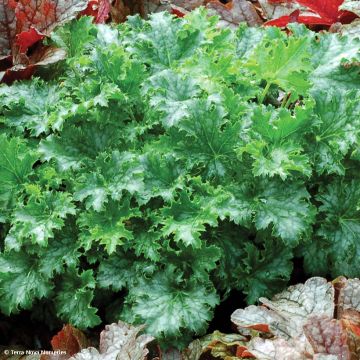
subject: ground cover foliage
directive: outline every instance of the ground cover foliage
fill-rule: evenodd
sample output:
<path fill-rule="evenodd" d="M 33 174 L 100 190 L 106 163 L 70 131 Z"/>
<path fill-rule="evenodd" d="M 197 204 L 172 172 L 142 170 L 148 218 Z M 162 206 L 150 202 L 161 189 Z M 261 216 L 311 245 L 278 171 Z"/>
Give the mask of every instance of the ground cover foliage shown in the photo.
<path fill-rule="evenodd" d="M 350 33 L 355 33 L 359 32 L 360 1 L 340 0 L 206 0 L 34 0 L 1 0 L 0 5 L 0 82 L 10 84 L 16 80 L 28 79 L 42 67 L 61 61 L 66 57 L 66 52 L 61 48 L 47 44 L 47 37 L 59 26 L 74 18 L 86 15 L 91 16 L 95 24 L 125 22 L 128 16 L 138 14 L 143 18 L 147 18 L 151 13 L 167 11 L 180 17 L 201 6 L 206 6 L 210 13 L 220 16 L 219 26 L 237 28 L 241 22 L 251 26 L 270 25 L 284 27 L 288 24 L 293 22 L 306 24 L 313 30 L 327 29 L 333 32 Z"/>
<path fill-rule="evenodd" d="M 360 355 L 360 314 L 359 310 L 360 280 L 340 277 L 331 282 L 321 277 L 312 277 L 303 284 L 296 284 L 277 294 L 272 299 L 260 298 L 261 306 L 250 305 L 244 309 L 236 309 L 231 316 L 231 320 L 237 333 L 223 333 L 216 331 L 192 342 L 182 351 L 171 349 L 164 351 L 157 345 L 156 340 L 150 335 L 139 334 L 144 330 L 144 325 L 134 326 L 120 321 L 104 327 L 96 344 L 89 340 L 84 333 L 70 325 L 66 325 L 51 339 L 52 351 L 63 351 L 62 355 L 42 355 L 36 351 L 22 359 L 45 360 L 97 360 L 101 359 L 144 360 L 224 360 L 247 359 L 270 360 L 342 360 L 340 359 L 357 360 Z"/>
<path fill-rule="evenodd" d="M 43 74 L 46 80 L 38 78 L 0 87 L 0 201 L 1 205 L 0 308 L 7 316 L 28 308 L 51 324 L 53 317 L 83 329 L 119 319 L 135 324 L 146 324 L 146 331 L 160 340 L 162 346 L 184 347 L 194 334 L 203 334 L 216 306 L 233 289 L 241 289 L 249 303 L 282 290 L 291 276 L 293 257 L 303 257 L 307 274 L 359 277 L 360 229 L 359 135 L 360 127 L 359 85 L 359 38 L 331 33 L 314 33 L 300 25 L 291 25 L 289 35 L 276 28 L 249 28 L 241 25 L 237 30 L 218 29 L 214 18 L 200 8 L 181 19 L 166 13 L 153 14 L 147 22 L 136 16 L 119 26 L 94 25 L 90 17 L 83 17 L 60 28 L 52 35 L 50 44 L 67 51 L 67 59 Z M 97 308 L 105 308 L 106 319 L 100 319 Z"/>

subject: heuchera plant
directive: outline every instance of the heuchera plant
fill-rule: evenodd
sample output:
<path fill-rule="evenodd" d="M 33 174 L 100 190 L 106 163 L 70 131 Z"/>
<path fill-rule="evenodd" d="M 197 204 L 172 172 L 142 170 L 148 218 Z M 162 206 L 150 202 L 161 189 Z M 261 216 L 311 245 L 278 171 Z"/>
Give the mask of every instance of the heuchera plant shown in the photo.
<path fill-rule="evenodd" d="M 57 327 L 56 319 L 83 329 L 119 319 L 136 324 L 146 324 L 146 331 L 160 339 L 163 345 L 186 346 L 193 334 L 203 334 L 216 306 L 233 289 L 241 290 L 249 303 L 283 289 L 291 275 L 294 256 L 303 258 L 307 273 L 357 276 L 360 272 L 358 259 L 360 230 L 359 133 L 360 129 L 359 84 L 359 38 L 329 33 L 314 33 L 299 25 L 292 25 L 290 36 L 273 27 L 261 28 L 217 29 L 215 17 L 208 17 L 204 9 L 198 9 L 181 19 L 166 13 L 153 14 L 148 22 L 132 16 L 126 24 L 113 27 L 92 24 L 92 18 L 83 17 L 57 30 L 51 40 L 69 54 L 64 66 L 48 83 L 38 78 L 0 87 L 0 242 L 0 309 L 6 315 L 32 308 L 34 317 L 46 316 L 46 322 Z"/>
<path fill-rule="evenodd" d="M 220 359 L 224 360 L 247 359 L 272 360 L 357 360 L 360 355 L 360 308 L 359 304 L 360 288 L 360 280 L 341 277 L 331 282 L 315 276 L 302 284 L 291 286 L 286 290 L 274 296 L 272 300 L 261 298 L 262 306 L 250 306 L 244 309 L 237 309 L 230 318 L 239 330 L 239 334 L 223 334 L 218 331 L 195 340 L 182 352 L 172 349 L 163 353 L 154 341 L 152 348 L 158 350 L 149 352 L 145 346 L 153 341 L 152 337 L 137 334 L 145 327 L 135 327 L 120 321 L 116 324 L 108 325 L 100 335 L 100 351 L 87 345 L 87 339 L 81 331 L 67 325 L 51 340 L 53 350 L 64 350 L 63 360 L 107 359 L 137 360 L 170 358 L 182 360 Z M 45 356 L 43 360 L 50 359 L 50 356 Z"/>
<path fill-rule="evenodd" d="M 27 51 L 33 46 L 45 37 L 49 35 L 56 27 L 73 18 L 82 10 L 87 7 L 88 0 L 0 0 L 0 81 L 6 82 L 10 83 L 16 79 L 22 79 L 29 78 L 33 73 L 37 66 L 51 64 L 65 58 L 66 54 L 64 50 L 49 46 L 39 46 L 36 51 Z"/>
<path fill-rule="evenodd" d="M 259 300 L 265 305 L 261 306 L 250 306 L 245 309 L 236 310 L 232 316 L 232 320 L 238 328 L 240 333 L 248 336 L 252 332 L 252 338 L 246 346 L 244 358 L 251 354 L 257 359 L 276 360 L 302 360 L 306 359 L 323 360 L 339 360 L 343 359 L 354 360 L 358 359 L 360 355 L 360 308 L 359 304 L 360 288 L 360 279 L 349 279 L 341 278 L 337 279 L 332 283 L 328 283 L 325 279 L 316 277 L 310 279 L 304 284 L 289 287 L 286 291 L 276 295 L 271 301 L 265 298 Z"/>
<path fill-rule="evenodd" d="M 278 26 L 282 27 L 288 25 L 289 23 L 296 22 L 308 25 L 319 25 L 330 26 L 337 23 L 345 24 L 349 24 L 358 17 L 356 7 L 352 3 L 358 3 L 358 1 L 338 0 L 267 0 L 271 4 L 292 3 L 296 3 L 308 9 L 307 14 L 297 9 L 289 15 L 282 16 L 279 18 L 268 21 L 265 25 L 270 26 Z M 357 8 L 359 8 L 358 4 Z"/>
<path fill-rule="evenodd" d="M 77 16 L 78 14 L 92 16 L 95 23 L 104 23 L 109 17 L 111 3 L 107 0 L 59 0 L 46 0 L 30 1 L 2 0 L 0 3 L 0 81 L 10 83 L 17 80 L 30 78 L 38 66 L 53 64 L 66 58 L 66 52 L 62 49 L 51 46 L 46 46 L 40 41 L 50 35 L 55 28 L 67 22 Z"/>

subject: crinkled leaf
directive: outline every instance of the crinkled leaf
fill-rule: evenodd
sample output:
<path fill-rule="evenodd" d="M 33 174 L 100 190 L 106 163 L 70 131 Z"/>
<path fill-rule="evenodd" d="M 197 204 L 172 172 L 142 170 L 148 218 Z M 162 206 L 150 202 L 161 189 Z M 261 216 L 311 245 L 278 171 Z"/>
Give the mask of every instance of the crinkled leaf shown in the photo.
<path fill-rule="evenodd" d="M 276 175 L 280 176 L 283 180 L 295 173 L 301 173 L 309 177 L 311 174 L 311 168 L 309 159 L 304 153 L 299 137 L 304 133 L 308 132 L 311 127 L 311 113 L 312 107 L 297 107 L 293 113 L 282 108 L 278 110 L 271 108 L 254 110 L 252 130 L 254 134 L 254 140 L 239 149 L 241 154 L 245 152 L 251 155 L 254 160 L 253 165 L 253 172 L 255 176 L 273 177 Z"/>
<path fill-rule="evenodd" d="M 189 77 L 184 77 L 170 70 L 164 70 L 151 77 L 149 80 L 149 84 L 145 87 L 147 93 L 151 93 L 150 104 L 163 113 L 161 120 L 165 127 L 170 127 L 178 124 L 179 121 L 185 117 L 189 116 L 189 112 L 188 107 L 192 104 L 192 99 L 200 94 L 200 89 L 194 80 Z"/>
<path fill-rule="evenodd" d="M 49 295 L 51 290 L 53 289 L 53 284 L 49 281 L 49 277 L 40 271 L 37 257 L 35 255 L 29 256 L 27 253 L 11 251 L 0 255 L 0 286 L 1 290 L 0 301 L 0 307 L 3 313 L 9 315 L 12 313 L 16 313 L 21 309 L 30 309 L 35 299 L 40 299 Z"/>
<path fill-rule="evenodd" d="M 82 232 L 80 236 L 80 240 L 86 249 L 90 249 L 94 241 L 97 241 L 104 246 L 109 255 L 116 251 L 117 245 L 122 245 L 124 241 L 133 239 L 132 231 L 127 228 L 126 224 L 132 217 L 140 217 L 141 215 L 138 209 L 130 207 L 130 202 L 128 199 L 124 199 L 121 203 L 113 201 L 110 201 L 100 213 L 93 210 L 82 213 L 79 218 L 78 223 Z"/>
<path fill-rule="evenodd" d="M 178 142 L 175 146 L 181 156 L 185 158 L 190 168 L 198 167 L 203 168 L 205 175 L 210 178 L 217 177 L 223 177 L 230 171 L 231 163 L 235 154 L 234 148 L 240 138 L 239 123 L 233 125 L 228 123 L 224 118 L 224 109 L 218 105 L 212 104 L 204 100 L 193 101 L 189 109 L 190 115 L 182 120 L 178 126 L 181 130 L 171 141 Z"/>
<path fill-rule="evenodd" d="M 308 232 L 314 220 L 314 207 L 308 203 L 309 195 L 305 188 L 299 183 L 292 183 L 284 184 L 280 182 L 263 182 L 262 189 L 257 195 L 257 200 L 254 205 L 256 213 L 254 220 L 256 226 L 259 230 L 268 228 L 271 224 L 273 227 L 273 234 L 283 239 L 285 243 L 291 246 L 296 245 L 299 241 L 300 237 Z"/>
<path fill-rule="evenodd" d="M 115 200 L 120 200 L 123 196 L 125 191 L 131 194 L 137 193 L 143 190 L 143 170 L 136 155 L 128 152 L 113 151 L 110 155 L 103 154 L 98 157 L 95 162 L 95 172 L 83 173 L 77 180 L 74 197 L 75 200 L 85 201 L 86 207 L 92 208 L 96 211 L 100 211 L 105 203 L 108 201 L 109 197 Z"/>
<path fill-rule="evenodd" d="M 256 246 L 249 242 L 245 244 L 246 257 L 243 258 L 243 268 L 241 277 L 247 280 L 241 282 L 241 287 L 247 295 L 247 303 L 255 303 L 259 297 L 271 295 L 282 289 L 290 277 L 293 267 L 291 260 L 293 256 L 292 252 L 287 248 L 283 248 L 280 244 L 266 241 L 264 250 L 259 250 Z"/>
<path fill-rule="evenodd" d="M 254 356 L 259 359 L 266 360 L 303 360 L 305 355 L 301 353 L 291 344 L 282 339 L 268 340 L 270 339 L 254 338 L 247 347 L 250 353 Z"/>
<path fill-rule="evenodd" d="M 85 162 L 88 159 L 94 160 L 98 154 L 102 152 L 110 146 L 115 146 L 119 144 L 119 140 L 113 130 L 110 126 L 102 127 L 96 124 L 87 124 L 87 126 L 80 127 L 66 126 L 62 131 L 60 136 L 52 134 L 40 142 L 39 147 L 39 151 L 42 155 L 42 159 L 48 161 L 52 160 L 56 163 L 59 170 L 64 171 L 70 169 L 79 169 Z"/>
<path fill-rule="evenodd" d="M 51 128 L 58 129 L 63 122 L 56 110 L 56 105 L 60 99 L 61 93 L 57 85 L 49 84 L 41 81 L 35 80 L 34 81 L 14 84 L 10 87 L 4 86 L 0 88 L 0 106 L 4 108 L 3 112 L 5 123 L 9 126 L 13 126 L 22 131 L 25 129 L 30 130 L 32 135 L 37 136 L 43 133 L 47 133 Z"/>
<path fill-rule="evenodd" d="M 186 246 L 191 245 L 195 248 L 199 248 L 201 245 L 200 234 L 205 231 L 205 225 L 216 225 L 217 219 L 215 215 L 211 211 L 211 207 L 203 207 L 199 201 L 191 201 L 187 193 L 182 192 L 178 201 L 172 203 L 170 207 L 165 207 L 162 212 L 162 213 L 165 218 L 162 222 L 164 224 L 163 233 L 165 235 L 169 235 L 173 234 L 175 241 L 182 241 Z"/>
<path fill-rule="evenodd" d="M 76 211 L 70 195 L 66 193 L 48 191 L 44 193 L 39 197 L 31 196 L 25 205 L 21 205 L 15 210 L 10 231 L 5 240 L 6 248 L 11 249 L 19 250 L 22 245 L 28 242 L 42 246 L 46 246 L 50 238 L 54 237 L 54 230 L 60 230 L 64 225 L 64 219 L 69 215 L 75 215 Z"/>
<path fill-rule="evenodd" d="M 307 322 L 304 326 L 304 331 L 307 338 L 311 344 L 316 354 L 317 353 L 335 355 L 340 359 L 345 359 L 350 358 L 350 351 L 347 342 L 347 338 L 340 321 L 324 316 L 318 316 L 316 315 L 309 318 Z"/>
<path fill-rule="evenodd" d="M 70 223 L 66 223 L 64 228 L 61 230 L 56 232 L 54 239 L 50 239 L 48 246 L 40 249 L 34 245 L 35 250 L 31 251 L 37 253 L 40 258 L 39 266 L 39 270 L 48 277 L 52 277 L 56 274 L 61 274 L 66 266 L 71 268 L 76 267 L 79 263 L 79 259 L 81 255 L 80 249 L 81 245 L 77 240 L 77 232 L 75 227 Z"/>
<path fill-rule="evenodd" d="M 340 36 L 337 34 L 323 33 L 318 35 L 318 40 L 313 41 L 311 49 L 312 54 L 311 59 L 314 69 L 314 71 L 310 74 L 310 78 L 314 85 L 312 90 L 313 94 L 320 90 L 335 89 L 339 92 L 349 90 L 358 89 L 359 80 L 360 78 L 358 66 L 355 65 L 360 59 L 360 54 L 359 47 L 360 39 L 353 38 L 348 36 Z M 355 62 L 354 66 L 350 65 Z"/>
<path fill-rule="evenodd" d="M 148 280 L 141 278 L 138 285 L 131 288 L 127 300 L 129 306 L 129 310 L 133 315 L 137 321 L 147 323 L 146 331 L 150 334 L 162 339 L 166 333 L 168 339 L 179 338 L 182 333 L 194 332 L 200 334 L 204 332 L 208 322 L 211 318 L 212 314 L 212 310 L 218 302 L 218 297 L 213 289 L 204 284 L 198 283 L 193 280 L 181 281 L 181 274 L 172 266 L 168 266 L 165 271 L 159 272 L 153 277 Z"/>
<path fill-rule="evenodd" d="M 240 23 L 245 22 L 250 26 L 254 26 L 261 25 L 262 21 L 255 8 L 253 4 L 248 1 L 244 0 L 234 0 L 226 5 L 225 5 L 220 2 L 216 1 L 210 1 L 206 8 L 213 10 L 214 13 L 220 16 L 220 24 L 223 26 L 237 27 Z"/>
<path fill-rule="evenodd" d="M 272 40 L 271 46 L 267 46 L 268 41 L 260 43 L 254 54 L 249 60 L 247 64 L 248 68 L 255 73 L 258 78 L 265 80 L 269 84 L 276 84 L 288 92 L 294 92 L 301 95 L 306 93 L 309 89 L 311 85 L 308 79 L 309 74 L 312 68 L 310 63 L 308 49 L 309 43 L 309 39 L 305 37 L 301 38 L 290 37 L 286 40 Z"/>
<path fill-rule="evenodd" d="M 256 47 L 261 41 L 265 35 L 265 33 L 261 27 L 261 29 L 257 28 L 240 25 L 236 32 L 236 55 L 241 59 L 245 61 L 251 56 L 253 52 Z"/>
<path fill-rule="evenodd" d="M 84 49 L 88 47 L 90 42 L 95 38 L 94 34 L 95 28 L 91 21 L 92 19 L 88 17 L 82 17 L 76 21 L 72 21 L 56 30 L 51 36 L 51 38 L 55 43 L 58 46 L 64 49 L 66 49 L 68 58 L 72 58 L 81 54 Z"/>
<path fill-rule="evenodd" d="M 355 145 L 358 141 L 358 137 L 360 132 L 360 108 L 355 99 L 360 96 L 356 91 L 343 93 L 333 89 L 328 89 L 330 90 L 317 92 L 314 96 L 316 101 L 315 112 L 320 121 L 314 132 L 315 140 L 315 145 L 310 145 L 314 155 L 314 163 L 319 173 L 335 173 L 340 175 L 344 174 L 345 170 L 343 159 Z"/>
<path fill-rule="evenodd" d="M 93 299 L 93 290 L 95 287 L 95 281 L 92 270 L 87 270 L 78 275 L 75 271 L 70 271 L 62 276 L 61 283 L 58 294 L 55 298 L 55 307 L 60 318 L 76 327 L 80 329 L 84 329 L 98 325 L 101 321 L 100 317 L 96 314 L 98 309 L 92 307 L 91 303 Z"/>
<path fill-rule="evenodd" d="M 176 195 L 176 190 L 180 190 L 184 188 L 183 177 L 184 172 L 180 165 L 176 162 L 176 158 L 171 154 L 165 156 L 157 152 L 150 151 L 142 158 L 141 162 L 144 169 L 144 191 L 139 196 L 141 202 L 147 202 L 152 198 L 160 196 L 166 202 L 172 201 Z"/>
<path fill-rule="evenodd" d="M 343 263 L 351 264 L 359 249 L 357 239 L 360 232 L 360 213 L 357 204 L 360 188 L 358 181 L 353 181 L 343 186 L 346 184 L 339 182 L 334 182 L 323 188 L 317 198 L 322 204 L 318 210 L 325 215 L 318 231 L 318 235 L 325 239 L 330 245 L 330 257 L 334 265 L 334 275 L 344 271 L 344 266 L 338 266 Z"/>
<path fill-rule="evenodd" d="M 341 284 L 339 288 L 338 287 L 339 284 L 334 281 L 335 287 L 339 290 L 338 303 L 338 318 L 342 318 L 342 314 L 348 310 L 355 310 L 359 312 L 360 310 L 359 296 L 360 294 L 360 280 L 355 278 L 356 279 L 345 279 L 343 278 L 340 284 Z"/>
<path fill-rule="evenodd" d="M 119 291 L 124 287 L 130 284 L 134 278 L 133 260 L 129 258 L 126 254 L 122 253 L 113 254 L 113 255 L 106 259 L 103 259 L 100 265 L 96 278 L 98 285 L 102 288 L 110 288 L 114 291 Z"/>
<path fill-rule="evenodd" d="M 143 325 L 137 327 L 129 325 L 121 321 L 110 325 L 106 325 L 105 330 L 102 331 L 100 335 L 100 341 L 99 350 L 92 347 L 83 350 L 69 359 L 74 360 L 100 360 L 102 359 L 115 360 L 119 359 L 124 360 L 145 360 L 147 356 L 148 352 L 146 345 L 154 339 L 151 336 L 143 335 L 138 336 L 138 333 L 143 329 Z"/>
<path fill-rule="evenodd" d="M 311 278 L 304 284 L 300 284 L 290 287 L 281 293 L 274 296 L 272 301 L 261 297 L 260 301 L 267 307 L 257 306 L 250 306 L 243 310 L 236 310 L 232 315 L 231 319 L 239 329 L 240 333 L 242 328 L 248 328 L 269 331 L 276 336 L 286 340 L 299 337 L 303 332 L 303 326 L 310 315 L 325 315 L 331 318 L 334 312 L 334 290 L 331 284 L 322 278 Z"/>
<path fill-rule="evenodd" d="M 142 60 L 148 61 L 153 67 L 162 69 L 171 68 L 176 62 L 180 61 L 193 54 L 197 48 L 203 41 L 201 32 L 195 29 L 191 31 L 184 32 L 182 28 L 183 20 L 173 18 L 170 14 L 165 12 L 161 13 L 156 13 L 151 15 L 147 26 L 138 37 L 138 39 L 135 43 L 135 51 Z"/>
<path fill-rule="evenodd" d="M 29 176 L 33 172 L 32 168 L 38 157 L 36 155 L 26 144 L 24 141 L 16 137 L 8 139 L 4 133 L 0 137 L 0 202 L 1 206 L 0 221 L 3 221 L 7 215 L 6 210 L 10 201 L 14 200 L 17 194 L 23 187 L 23 186 L 27 181 Z"/>

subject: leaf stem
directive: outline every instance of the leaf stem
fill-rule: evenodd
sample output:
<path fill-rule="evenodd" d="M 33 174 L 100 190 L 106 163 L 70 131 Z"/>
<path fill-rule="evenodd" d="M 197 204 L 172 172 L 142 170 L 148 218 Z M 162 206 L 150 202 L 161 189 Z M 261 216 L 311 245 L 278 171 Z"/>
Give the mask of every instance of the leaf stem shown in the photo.
<path fill-rule="evenodd" d="M 292 98 L 291 95 L 292 95 L 291 92 L 288 96 L 287 102 L 285 104 L 285 108 L 289 108 L 289 107 L 291 103 Z"/>
<path fill-rule="evenodd" d="M 286 104 L 288 100 L 289 96 L 289 94 L 285 94 L 282 100 L 281 105 L 282 108 L 286 107 Z"/>
<path fill-rule="evenodd" d="M 261 95 L 259 101 L 260 104 L 262 104 L 270 88 L 271 84 L 272 83 L 268 82 Z"/>

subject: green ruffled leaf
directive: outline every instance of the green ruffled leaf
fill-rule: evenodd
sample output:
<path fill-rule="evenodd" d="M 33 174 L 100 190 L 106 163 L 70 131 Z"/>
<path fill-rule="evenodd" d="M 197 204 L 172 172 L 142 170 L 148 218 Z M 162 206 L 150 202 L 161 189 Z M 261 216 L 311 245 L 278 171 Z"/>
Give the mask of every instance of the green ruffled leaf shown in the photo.
<path fill-rule="evenodd" d="M 300 173 L 308 177 L 311 177 L 311 166 L 308 156 L 304 154 L 300 136 L 307 132 L 309 132 L 312 126 L 311 119 L 311 106 L 305 107 L 297 107 L 294 112 L 294 115 L 289 111 L 283 108 L 279 109 L 270 108 L 255 109 L 253 116 L 253 124 L 252 128 L 253 136 L 253 140 L 244 146 L 239 148 L 239 154 L 247 153 L 254 159 L 253 166 L 253 172 L 255 176 L 272 177 L 278 175 L 283 180 L 294 174 Z"/>
<path fill-rule="evenodd" d="M 232 161 L 235 157 L 234 148 L 240 137 L 240 127 L 238 123 L 234 124 L 229 124 L 224 118 L 225 114 L 224 109 L 220 106 L 204 100 L 199 100 L 193 102 L 189 108 L 190 113 L 189 117 L 183 119 L 178 125 L 181 131 L 171 141 L 174 143 L 179 155 L 185 159 L 190 169 L 197 168 L 203 169 L 206 177 L 210 178 L 217 177 L 225 177 L 230 170 Z"/>
<path fill-rule="evenodd" d="M 19 250 L 22 245 L 30 242 L 42 246 L 47 246 L 49 239 L 54 237 L 54 231 L 62 228 L 65 224 L 64 220 L 67 216 L 76 214 L 76 209 L 71 197 L 68 193 L 54 192 L 47 191 L 38 196 L 31 196 L 25 205 L 21 205 L 15 210 L 12 222 L 12 226 L 5 240 L 6 249 L 10 249 Z"/>
<path fill-rule="evenodd" d="M 20 309 L 30 309 L 36 299 L 40 299 L 49 296 L 54 285 L 50 281 L 48 271 L 39 268 L 39 261 L 35 255 L 30 256 L 25 252 L 17 252 L 11 251 L 0 255 L 0 305 L 1 311 L 7 315 L 19 312 Z M 51 264 L 46 264 L 48 270 Z"/>
<path fill-rule="evenodd" d="M 134 38 L 135 52 L 141 60 L 150 64 L 156 69 L 170 68 L 180 61 L 193 54 L 197 48 L 203 41 L 203 34 L 197 29 L 192 29 L 190 25 L 189 31 L 184 29 L 184 20 L 172 16 L 167 12 L 151 14 L 149 20 L 145 27 L 141 28 L 141 32 Z"/>
<path fill-rule="evenodd" d="M 217 218 L 215 214 L 213 214 L 209 206 L 204 207 L 198 200 L 192 201 L 187 193 L 182 192 L 179 197 L 178 201 L 172 203 L 170 207 L 163 208 L 162 213 L 164 219 L 162 222 L 164 226 L 162 231 L 165 236 L 174 235 L 174 241 L 181 241 L 187 246 L 191 245 L 195 248 L 201 247 L 201 241 L 200 237 L 201 233 L 205 231 L 205 225 L 216 226 L 217 222 Z"/>
<path fill-rule="evenodd" d="M 129 152 L 124 152 L 114 151 L 109 155 L 105 154 L 101 154 L 95 161 L 94 171 L 89 173 L 82 173 L 78 178 L 75 187 L 74 199 L 80 201 L 85 201 L 87 209 L 92 208 L 96 211 L 100 211 L 109 198 L 116 200 L 120 200 L 123 196 L 125 191 L 131 194 L 140 193 L 143 189 L 143 169 L 136 155 Z"/>
<path fill-rule="evenodd" d="M 92 245 L 95 241 L 104 246 L 109 255 L 115 252 L 118 245 L 122 245 L 126 241 L 133 239 L 133 235 L 132 231 L 128 229 L 127 222 L 131 222 L 131 218 L 141 216 L 141 212 L 135 208 L 130 208 L 130 199 L 125 199 L 120 202 L 110 201 L 100 213 L 93 210 L 87 212 L 83 212 L 80 216 L 78 222 L 79 226 L 82 231 L 80 239 L 85 249 L 90 249 Z"/>
<path fill-rule="evenodd" d="M 58 290 L 58 294 L 55 298 L 55 306 L 58 314 L 62 320 L 67 322 L 80 329 L 84 329 L 95 326 L 101 323 L 101 318 L 96 314 L 98 309 L 92 307 L 91 303 L 94 297 L 93 293 L 96 283 L 91 270 L 87 270 L 79 274 L 73 271 L 67 273 L 62 276 L 62 280 Z"/>
<path fill-rule="evenodd" d="M 84 124 L 84 126 L 78 127 L 70 126 L 66 126 L 61 133 L 61 136 L 51 135 L 39 143 L 39 151 L 44 161 L 54 161 L 60 171 L 65 171 L 71 169 L 79 169 L 88 160 L 93 161 L 98 154 L 106 150 L 110 147 L 114 147 L 122 142 L 114 131 L 112 126 L 103 127 L 96 124 Z"/>
<path fill-rule="evenodd" d="M 130 258 L 127 254 L 117 252 L 119 253 L 114 254 L 106 259 L 103 259 L 100 265 L 96 278 L 97 283 L 100 288 L 110 288 L 114 291 L 118 291 L 129 285 L 133 283 L 136 278 L 136 273 L 134 267 L 134 259 Z"/>
<path fill-rule="evenodd" d="M 354 149 L 359 142 L 360 126 L 360 107 L 356 98 L 360 98 L 360 93 L 355 91 L 347 92 L 340 92 L 336 89 L 329 89 L 325 91 L 320 91 L 313 95 L 316 100 L 315 114 L 320 121 L 314 132 L 315 139 L 311 137 L 310 149 L 314 154 L 314 164 L 318 173 L 323 174 L 323 173 L 345 175 L 345 166 L 343 161 L 346 155 Z"/>
<path fill-rule="evenodd" d="M 321 224 L 319 229 L 317 235 L 324 239 L 328 245 L 329 258 L 332 264 L 332 272 L 335 277 L 342 274 L 353 276 L 354 272 L 351 268 L 351 264 L 356 264 L 356 259 L 360 251 L 358 240 L 360 233 L 360 211 L 358 207 L 358 201 L 360 194 L 360 185 L 359 181 L 354 180 L 348 183 L 340 181 L 336 181 L 322 188 L 317 198 L 322 204 L 319 208 L 321 216 Z"/>
<path fill-rule="evenodd" d="M 128 320 L 133 319 L 137 322 L 147 323 L 146 331 L 161 339 L 165 336 L 168 341 L 176 344 L 180 337 L 184 338 L 191 332 L 198 334 L 203 334 L 212 315 L 212 310 L 218 302 L 218 297 L 213 289 L 206 284 L 197 283 L 194 279 L 183 280 L 181 273 L 172 266 L 168 266 L 163 272 L 158 272 L 155 276 L 148 280 L 141 278 L 138 285 L 131 288 L 127 299 L 128 311 L 124 317 Z M 151 295 L 156 293 L 156 297 Z"/>
<path fill-rule="evenodd" d="M 188 107 L 192 104 L 194 97 L 198 96 L 200 92 L 200 89 L 194 80 L 187 76 L 183 76 L 170 70 L 165 70 L 156 74 L 150 78 L 148 83 L 145 88 L 146 93 L 150 95 L 150 105 L 162 113 L 161 122 L 167 128 L 178 124 L 179 121 L 185 117 L 189 116 L 189 112 Z"/>
<path fill-rule="evenodd" d="M 262 41 L 255 51 L 252 57 L 248 59 L 247 67 L 252 71 L 261 79 L 266 81 L 268 86 L 275 84 L 279 86 L 287 92 L 303 95 L 310 89 L 311 85 L 308 79 L 309 74 L 312 68 L 310 63 L 308 50 L 309 46 L 309 39 L 306 37 L 300 38 L 290 37 L 286 39 L 273 39 L 266 41 Z"/>
<path fill-rule="evenodd" d="M 91 17 L 81 16 L 77 21 L 73 21 L 58 29 L 51 35 L 51 39 L 54 41 L 57 46 L 66 49 L 69 58 L 75 58 L 83 53 L 84 49 L 88 48 L 90 42 L 94 40 L 95 36 L 96 28 Z"/>
<path fill-rule="evenodd" d="M 355 39 L 348 36 L 339 36 L 338 34 L 324 33 L 320 33 L 317 39 L 314 39 L 311 48 L 311 59 L 314 69 L 310 77 L 314 85 L 312 91 L 315 95 L 319 90 L 324 90 L 335 89 L 339 92 L 358 89 L 359 79 L 360 79 L 359 70 L 357 65 L 360 60 L 360 53 L 359 49 L 360 39 Z"/>
<path fill-rule="evenodd" d="M 290 277 L 293 267 L 291 260 L 293 258 L 293 254 L 290 249 L 285 247 L 280 243 L 273 242 L 265 240 L 264 250 L 259 250 L 254 244 L 247 242 L 244 247 L 247 255 L 243 260 L 244 267 L 242 273 L 239 277 L 245 279 L 244 283 L 241 282 L 241 287 L 247 295 L 246 299 L 248 303 L 255 303 L 260 297 L 272 295 L 281 289 L 283 289 Z"/>
<path fill-rule="evenodd" d="M 34 152 L 28 147 L 24 141 L 16 137 L 8 140 L 4 134 L 0 136 L 0 201 L 1 207 L 0 218 L 0 222 L 4 221 L 7 216 L 7 208 L 11 207 L 10 203 L 15 201 L 17 195 L 23 188 L 29 177 L 33 172 L 32 167 L 38 158 Z"/>
<path fill-rule="evenodd" d="M 183 189 L 185 185 L 184 183 L 183 176 L 185 172 L 172 154 L 163 155 L 154 149 L 150 149 L 142 158 L 141 161 L 144 171 L 144 190 L 138 195 L 140 203 L 147 203 L 151 198 L 160 197 L 167 202 L 174 200 L 177 190 Z"/>
<path fill-rule="evenodd" d="M 60 101 L 62 93 L 60 88 L 57 84 L 49 83 L 36 79 L 32 81 L 16 83 L 8 87 L 6 86 L 0 87 L 0 108 L 3 108 L 4 123 L 10 127 L 16 127 L 21 133 L 25 129 L 29 130 L 33 136 L 38 136 L 43 133 L 48 133 L 50 129 L 59 129 L 63 123 L 64 119 L 57 109 L 58 102 Z"/>
<path fill-rule="evenodd" d="M 254 206 L 255 213 L 254 222 L 258 230 L 266 229 L 271 225 L 274 235 L 283 239 L 286 245 L 292 247 L 298 244 L 302 237 L 306 237 L 311 231 L 311 226 L 314 221 L 314 217 L 316 212 L 314 208 L 308 201 L 310 196 L 303 185 L 298 182 L 285 184 L 278 182 L 263 182 L 260 186 L 257 196 Z"/>

